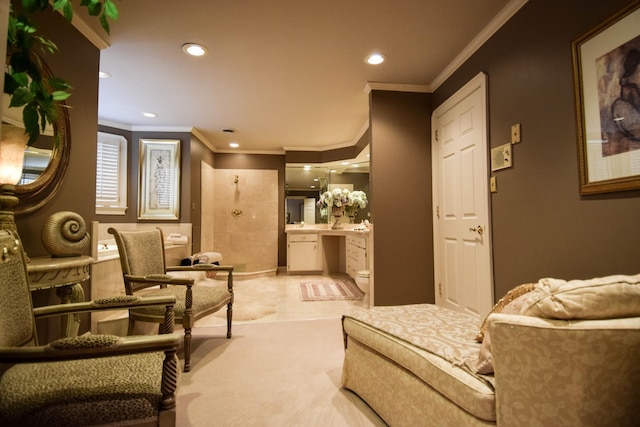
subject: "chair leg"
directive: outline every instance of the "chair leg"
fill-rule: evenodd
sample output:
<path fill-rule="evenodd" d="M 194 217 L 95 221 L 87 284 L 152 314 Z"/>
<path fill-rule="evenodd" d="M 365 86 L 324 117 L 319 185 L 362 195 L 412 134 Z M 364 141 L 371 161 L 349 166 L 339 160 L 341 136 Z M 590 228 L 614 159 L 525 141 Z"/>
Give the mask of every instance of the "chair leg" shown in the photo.
<path fill-rule="evenodd" d="M 184 372 L 189 372 L 191 369 L 191 361 L 190 363 L 191 355 L 191 342 L 192 336 L 191 332 L 192 328 L 185 328 L 184 343 Z"/>
<path fill-rule="evenodd" d="M 133 335 L 134 331 L 135 324 L 135 320 L 133 319 L 132 319 L 131 315 L 129 315 L 128 324 L 128 330 L 127 335 L 129 336 Z"/>
<path fill-rule="evenodd" d="M 231 330 L 232 326 L 233 308 L 233 304 L 229 301 L 227 308 L 227 338 L 231 338 L 232 334 Z"/>

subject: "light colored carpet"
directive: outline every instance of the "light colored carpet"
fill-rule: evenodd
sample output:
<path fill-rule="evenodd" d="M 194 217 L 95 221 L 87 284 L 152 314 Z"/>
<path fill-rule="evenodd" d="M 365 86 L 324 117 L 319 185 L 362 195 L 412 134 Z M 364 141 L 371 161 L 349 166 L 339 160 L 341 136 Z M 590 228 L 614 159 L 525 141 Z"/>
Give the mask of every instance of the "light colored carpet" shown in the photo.
<path fill-rule="evenodd" d="M 177 400 L 177 426 L 303 426 L 307 427 L 344 426 L 385 426 L 384 422 L 358 397 L 340 386 L 341 371 L 344 353 L 340 318 L 314 320 L 246 323 L 234 325 L 232 339 L 224 339 L 224 329 L 220 327 L 195 328 L 193 334 L 192 371 L 183 374 Z"/>
<path fill-rule="evenodd" d="M 322 280 L 300 281 L 300 298 L 304 301 L 322 301 L 345 300 L 361 300 L 364 294 L 351 279 L 330 280 L 326 279 Z"/>

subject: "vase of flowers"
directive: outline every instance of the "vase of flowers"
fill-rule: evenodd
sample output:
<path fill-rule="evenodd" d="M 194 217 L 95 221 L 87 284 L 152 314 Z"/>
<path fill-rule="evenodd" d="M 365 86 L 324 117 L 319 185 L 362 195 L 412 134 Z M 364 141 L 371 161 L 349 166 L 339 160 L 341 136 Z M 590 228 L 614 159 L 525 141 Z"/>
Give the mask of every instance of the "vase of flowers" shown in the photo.
<path fill-rule="evenodd" d="M 345 215 L 345 211 L 350 217 L 358 209 L 366 207 L 367 201 L 365 192 L 359 191 L 349 192 L 349 190 L 336 188 L 336 189 L 322 193 L 316 205 L 321 209 L 330 209 L 334 220 L 332 227 L 332 229 L 342 229 L 341 218 Z"/>

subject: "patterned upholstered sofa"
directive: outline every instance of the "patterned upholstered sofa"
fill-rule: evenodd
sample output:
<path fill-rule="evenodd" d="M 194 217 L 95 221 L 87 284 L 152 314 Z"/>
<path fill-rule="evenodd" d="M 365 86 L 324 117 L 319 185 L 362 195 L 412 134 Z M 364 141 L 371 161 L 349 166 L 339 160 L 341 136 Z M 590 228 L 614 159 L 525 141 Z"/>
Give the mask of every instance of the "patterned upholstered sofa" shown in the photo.
<path fill-rule="evenodd" d="M 483 323 L 476 317 L 428 304 L 382 307 L 355 311 L 342 318 L 345 347 L 342 384 L 365 400 L 390 426 L 623 426 L 640 425 L 640 304 L 640 275 L 568 281 L 542 278 L 538 283 L 516 287 L 500 300 Z"/>

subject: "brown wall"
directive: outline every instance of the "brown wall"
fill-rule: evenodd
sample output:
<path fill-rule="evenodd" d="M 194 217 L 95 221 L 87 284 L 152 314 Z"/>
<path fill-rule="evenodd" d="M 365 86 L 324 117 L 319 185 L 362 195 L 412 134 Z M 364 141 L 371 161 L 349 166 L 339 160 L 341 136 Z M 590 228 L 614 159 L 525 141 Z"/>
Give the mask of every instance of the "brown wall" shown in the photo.
<path fill-rule="evenodd" d="M 60 52 L 73 52 L 79 60 L 71 60 L 63 54 L 47 55 L 46 60 L 54 75 L 70 82 L 73 87 L 72 95 L 67 101 L 70 118 L 71 152 L 67 172 L 57 194 L 42 208 L 32 213 L 16 218 L 16 223 L 25 248 L 30 256 L 47 255 L 40 241 L 41 226 L 52 213 L 64 210 L 74 211 L 83 216 L 88 223 L 95 209 L 95 179 L 98 83 L 97 74 L 99 70 L 99 50 L 88 41 L 57 12 L 50 12 L 46 14 L 36 14 L 33 19 L 40 31 L 52 39 L 57 45 Z"/>
<path fill-rule="evenodd" d="M 599 0 L 531 0 L 472 57 L 432 94 L 434 109 L 481 70 L 489 75 L 489 140 L 492 147 L 509 142 L 511 124 L 522 123 L 522 142 L 513 147 L 514 167 L 496 172 L 498 192 L 491 195 L 494 278 L 496 299 L 518 284 L 535 281 L 543 277 L 584 278 L 612 274 L 634 274 L 639 272 L 640 248 L 640 191 L 581 197 L 579 191 L 576 115 L 574 107 L 571 42 L 594 25 L 600 22 L 627 2 L 618 0 L 604 2 Z"/>
<path fill-rule="evenodd" d="M 374 226 L 374 301 L 376 305 L 387 305 L 434 302 L 432 224 L 431 215 L 431 190 L 430 109 L 431 94 L 373 91 L 370 96 L 371 164 L 370 180 L 372 199 L 376 200 L 371 205 L 371 213 Z"/>

